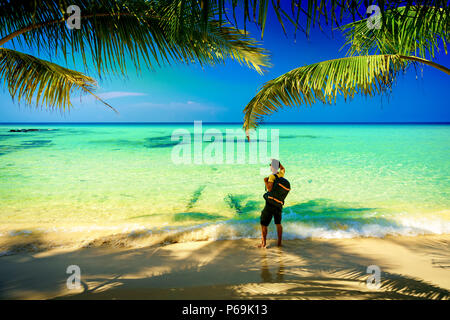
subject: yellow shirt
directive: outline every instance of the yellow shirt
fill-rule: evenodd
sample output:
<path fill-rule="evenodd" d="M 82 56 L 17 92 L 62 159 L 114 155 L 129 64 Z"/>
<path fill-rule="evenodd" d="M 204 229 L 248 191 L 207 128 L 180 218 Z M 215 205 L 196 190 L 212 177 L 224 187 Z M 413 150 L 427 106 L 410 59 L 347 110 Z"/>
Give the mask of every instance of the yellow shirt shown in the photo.
<path fill-rule="evenodd" d="M 285 171 L 284 169 L 281 169 L 277 174 L 279 178 L 282 177 L 284 177 Z M 272 182 L 272 184 L 275 180 L 275 176 L 276 175 L 273 174 L 269 175 L 269 177 L 268 182 Z"/>

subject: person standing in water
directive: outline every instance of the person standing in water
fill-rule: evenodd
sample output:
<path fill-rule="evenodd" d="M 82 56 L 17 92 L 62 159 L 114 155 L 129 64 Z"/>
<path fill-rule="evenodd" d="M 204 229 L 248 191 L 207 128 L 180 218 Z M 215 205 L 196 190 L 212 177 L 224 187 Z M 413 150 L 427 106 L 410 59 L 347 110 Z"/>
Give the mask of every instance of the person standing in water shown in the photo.
<path fill-rule="evenodd" d="M 285 173 L 285 169 L 278 160 L 272 159 L 270 166 L 272 173 L 269 177 L 265 177 L 264 181 L 267 192 L 264 196 L 266 201 L 265 206 L 261 213 L 260 221 L 262 234 L 262 240 L 258 247 L 262 248 L 266 248 L 266 239 L 269 225 L 273 216 L 276 227 L 278 238 L 278 246 L 282 246 L 282 233 L 283 229 L 281 224 L 282 212 L 282 207 L 284 204 L 284 199 L 290 190 L 290 184 L 284 177 Z"/>

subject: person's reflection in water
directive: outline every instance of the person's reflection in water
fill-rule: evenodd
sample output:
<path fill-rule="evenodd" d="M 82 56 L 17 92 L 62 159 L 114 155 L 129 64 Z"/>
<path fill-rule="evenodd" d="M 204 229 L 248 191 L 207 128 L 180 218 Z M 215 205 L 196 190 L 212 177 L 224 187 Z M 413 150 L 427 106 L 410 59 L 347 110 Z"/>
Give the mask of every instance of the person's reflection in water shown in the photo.
<path fill-rule="evenodd" d="M 276 274 L 275 280 L 274 280 L 268 264 L 267 251 L 263 251 L 262 254 L 261 276 L 262 282 L 282 282 L 284 279 L 284 272 L 283 253 L 282 248 L 278 248 L 276 256 L 276 261 L 278 261 L 278 270 Z"/>

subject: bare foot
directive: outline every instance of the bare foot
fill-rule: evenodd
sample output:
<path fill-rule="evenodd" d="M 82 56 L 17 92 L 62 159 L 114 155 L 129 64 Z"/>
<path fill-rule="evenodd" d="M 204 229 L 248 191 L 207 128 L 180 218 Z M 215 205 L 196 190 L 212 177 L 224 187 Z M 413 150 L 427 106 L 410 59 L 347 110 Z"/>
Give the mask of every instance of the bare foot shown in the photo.
<path fill-rule="evenodd" d="M 264 245 L 261 243 L 256 246 L 259 248 L 267 248 L 268 247 L 266 243 L 266 245 Z"/>

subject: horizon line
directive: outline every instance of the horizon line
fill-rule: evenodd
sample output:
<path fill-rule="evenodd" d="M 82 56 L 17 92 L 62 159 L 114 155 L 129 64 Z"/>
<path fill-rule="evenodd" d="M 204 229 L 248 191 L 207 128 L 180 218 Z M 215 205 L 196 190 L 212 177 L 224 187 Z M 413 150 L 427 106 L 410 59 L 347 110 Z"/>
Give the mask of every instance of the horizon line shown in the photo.
<path fill-rule="evenodd" d="M 165 122 L 114 122 L 110 121 L 102 122 L 95 122 L 91 121 L 81 122 L 67 122 L 57 121 L 35 122 L 0 122 L 0 125 L 25 124 L 111 124 L 109 125 L 118 124 L 122 125 L 131 124 L 141 125 L 174 124 L 180 125 L 184 124 L 193 124 L 195 121 Z M 442 121 L 438 121 L 420 122 L 418 121 L 402 122 L 349 122 L 341 121 L 343 122 L 263 122 L 259 125 L 279 125 L 300 124 L 304 125 L 325 124 L 376 124 L 380 125 L 385 124 L 387 125 L 392 124 L 404 124 L 406 125 L 411 124 L 450 124 L 450 122 Z M 244 122 L 227 122 L 207 121 L 203 121 L 202 124 L 241 124 Z"/>

